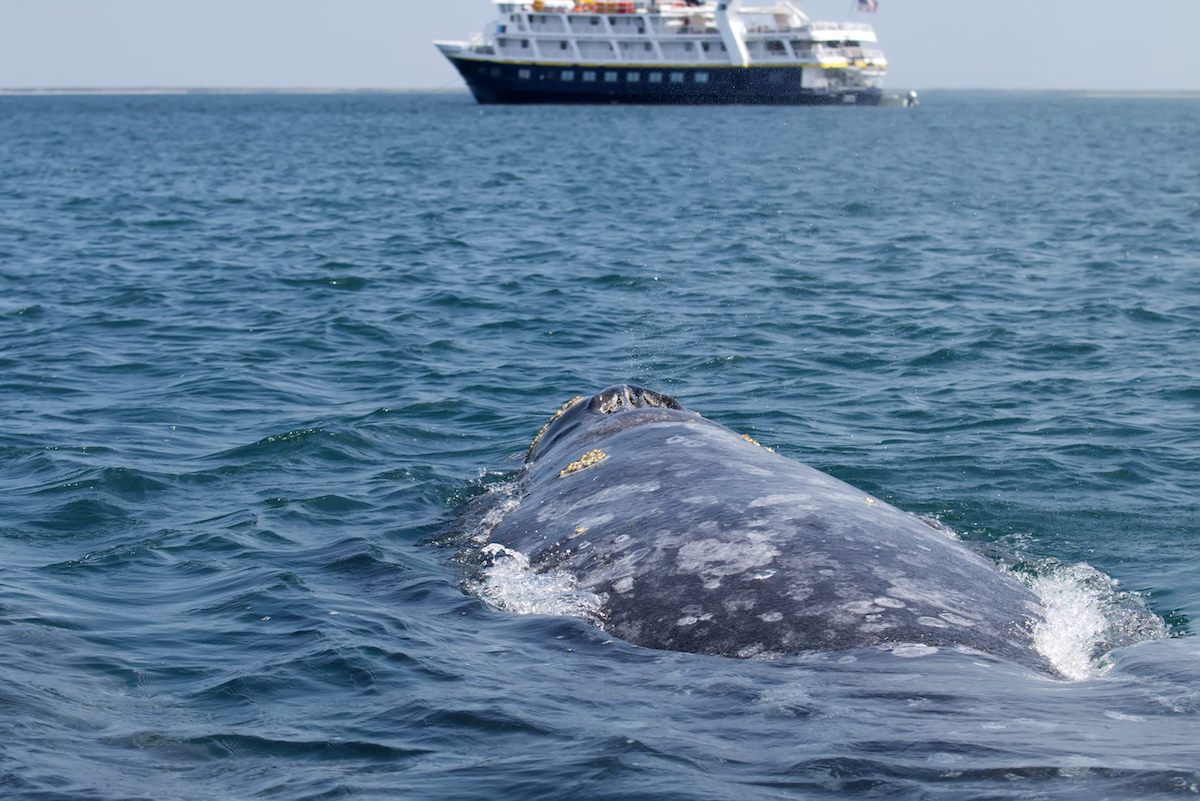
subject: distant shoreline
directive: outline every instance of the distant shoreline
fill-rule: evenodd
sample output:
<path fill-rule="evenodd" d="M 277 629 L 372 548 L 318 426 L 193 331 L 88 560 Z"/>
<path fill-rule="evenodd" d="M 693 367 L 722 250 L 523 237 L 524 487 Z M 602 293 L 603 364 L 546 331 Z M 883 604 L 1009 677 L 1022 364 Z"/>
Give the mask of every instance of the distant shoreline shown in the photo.
<path fill-rule="evenodd" d="M 469 91 L 463 87 L 415 89 L 379 88 L 247 88 L 201 87 L 188 88 L 164 87 L 94 88 L 78 87 L 56 88 L 0 88 L 0 96 L 88 96 L 221 95 L 329 95 L 412 94 L 465 94 Z M 934 88 L 917 91 L 940 94 L 1035 95 L 1056 95 L 1103 99 L 1200 99 L 1200 90 L 1107 90 L 1085 89 L 1071 90 L 1051 89 L 1037 90 L 1015 89 L 956 89 Z M 908 90 L 887 90 L 890 92 L 904 92 Z"/>
<path fill-rule="evenodd" d="M 1154 91 L 1132 92 L 1102 91 L 1092 91 L 1081 93 L 1085 97 L 1105 98 L 1141 98 L 1194 99 L 1200 99 L 1200 91 Z"/>

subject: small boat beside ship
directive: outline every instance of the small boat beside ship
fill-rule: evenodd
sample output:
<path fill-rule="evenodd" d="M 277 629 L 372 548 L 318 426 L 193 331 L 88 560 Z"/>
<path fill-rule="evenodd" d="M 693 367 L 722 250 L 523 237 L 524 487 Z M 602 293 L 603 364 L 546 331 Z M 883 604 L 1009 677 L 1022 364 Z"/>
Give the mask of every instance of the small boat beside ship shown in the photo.
<path fill-rule="evenodd" d="M 885 99 L 881 86 L 888 65 L 870 25 L 857 22 L 822 22 L 810 20 L 792 0 L 776 0 L 770 5 L 749 6 L 745 0 L 533 0 L 526 2 L 495 0 L 499 16 L 484 33 L 465 41 L 439 41 L 434 44 L 452 62 L 479 103 L 543 103 L 911 105 L 916 95 Z"/>

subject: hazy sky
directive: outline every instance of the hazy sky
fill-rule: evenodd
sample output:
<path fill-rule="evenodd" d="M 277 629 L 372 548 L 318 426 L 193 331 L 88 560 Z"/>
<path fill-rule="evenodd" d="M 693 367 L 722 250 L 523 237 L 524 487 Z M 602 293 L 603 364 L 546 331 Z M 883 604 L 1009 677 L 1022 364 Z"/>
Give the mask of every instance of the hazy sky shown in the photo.
<path fill-rule="evenodd" d="M 328 88 L 449 88 L 463 85 L 430 42 L 435 39 L 464 39 L 494 17 L 491 0 L 0 0 L 0 88 L 129 87 Z M 1146 90 L 1200 90 L 1200 0 L 879 0 L 878 14 L 856 16 L 874 24 L 891 65 L 889 89 L 964 88 Z M 847 19 L 852 0 L 805 0 L 800 5 L 815 19 Z"/>

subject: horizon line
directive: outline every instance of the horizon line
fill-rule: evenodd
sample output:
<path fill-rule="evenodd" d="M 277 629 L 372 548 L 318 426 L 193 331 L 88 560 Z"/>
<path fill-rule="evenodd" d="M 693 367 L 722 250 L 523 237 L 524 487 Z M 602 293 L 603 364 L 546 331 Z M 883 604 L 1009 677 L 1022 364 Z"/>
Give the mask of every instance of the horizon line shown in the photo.
<path fill-rule="evenodd" d="M 0 96 L 108 95 L 222 95 L 279 94 L 310 95 L 360 94 L 461 94 L 470 92 L 466 86 L 418 88 L 369 87 L 162 87 L 14 87 L 0 88 Z M 959 88 L 934 87 L 916 90 L 923 92 L 948 92 L 1007 94 L 1065 94 L 1101 98 L 1200 98 L 1200 90 L 1156 89 L 1115 89 L 1093 88 L 1054 89 L 999 88 Z M 894 89 L 885 91 L 904 93 L 909 89 Z"/>

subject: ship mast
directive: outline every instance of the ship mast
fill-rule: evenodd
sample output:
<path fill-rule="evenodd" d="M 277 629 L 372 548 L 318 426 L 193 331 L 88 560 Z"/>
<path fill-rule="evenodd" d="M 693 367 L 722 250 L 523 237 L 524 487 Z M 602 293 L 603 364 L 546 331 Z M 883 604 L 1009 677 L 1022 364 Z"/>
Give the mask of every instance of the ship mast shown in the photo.
<path fill-rule="evenodd" d="M 739 13 L 743 0 L 728 0 L 728 2 L 719 2 L 714 15 L 714 21 L 721 35 L 723 41 L 733 63 L 737 66 L 745 67 L 750 64 L 750 55 L 745 43 L 746 26 Z"/>

